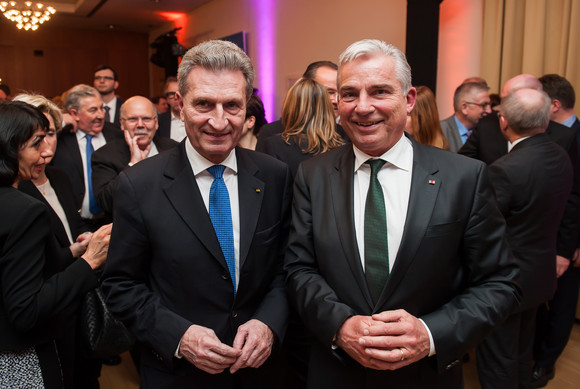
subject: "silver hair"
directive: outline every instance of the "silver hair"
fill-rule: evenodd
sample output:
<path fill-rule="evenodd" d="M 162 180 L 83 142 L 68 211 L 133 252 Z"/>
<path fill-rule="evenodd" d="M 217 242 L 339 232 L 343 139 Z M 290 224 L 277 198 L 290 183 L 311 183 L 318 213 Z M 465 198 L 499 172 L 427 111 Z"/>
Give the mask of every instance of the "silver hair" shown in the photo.
<path fill-rule="evenodd" d="M 502 98 L 500 112 L 507 122 L 510 128 L 517 134 L 525 134 L 538 129 L 546 129 L 548 125 L 551 111 L 551 100 L 545 92 L 527 88 L 523 88 L 510 92 L 507 97 Z M 528 96 L 522 96 L 525 92 Z"/>
<path fill-rule="evenodd" d="M 222 70 L 241 71 L 246 81 L 246 99 L 249 99 L 253 92 L 253 82 L 255 75 L 254 69 L 250 59 L 240 48 L 231 42 L 218 40 L 211 40 L 199 44 L 190 49 L 184 56 L 179 66 L 178 75 L 179 92 L 183 97 L 187 92 L 189 87 L 188 82 L 188 76 L 192 69 L 199 66 L 207 70 L 216 72 Z"/>
<path fill-rule="evenodd" d="M 66 97 L 64 104 L 66 110 L 68 113 L 72 109 L 79 110 L 80 108 L 82 98 L 91 97 L 95 97 L 102 98 L 98 91 L 94 88 L 88 85 L 84 84 L 79 84 L 70 89 Z"/>
<path fill-rule="evenodd" d="M 63 118 L 60 108 L 54 103 L 42 95 L 29 93 L 23 93 L 14 97 L 12 101 L 19 101 L 27 103 L 37 108 L 42 112 L 47 114 L 51 116 L 54 122 L 55 127 L 57 132 L 61 131 Z"/>
<path fill-rule="evenodd" d="M 489 87 L 485 83 L 479 82 L 465 82 L 457 87 L 454 93 L 453 101 L 454 111 L 458 113 L 461 109 L 461 103 L 466 100 L 468 95 L 472 95 L 474 93 L 478 93 L 482 91 L 488 91 Z"/>
<path fill-rule="evenodd" d="M 339 57 L 339 78 L 340 76 L 340 71 L 345 64 L 353 61 L 361 57 L 376 54 L 384 55 L 393 58 L 395 61 L 395 72 L 397 80 L 400 82 L 403 95 L 406 95 L 412 86 L 411 69 L 407 61 L 405 56 L 401 50 L 391 44 L 388 44 L 383 41 L 374 39 L 364 39 L 350 45 Z"/>

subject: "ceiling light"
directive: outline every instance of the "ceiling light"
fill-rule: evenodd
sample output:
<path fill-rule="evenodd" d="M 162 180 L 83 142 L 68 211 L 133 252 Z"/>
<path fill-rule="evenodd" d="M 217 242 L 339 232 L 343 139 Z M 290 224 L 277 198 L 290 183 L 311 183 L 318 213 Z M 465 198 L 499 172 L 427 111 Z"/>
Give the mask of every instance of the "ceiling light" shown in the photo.
<path fill-rule="evenodd" d="M 46 21 L 50 20 L 51 16 L 55 14 L 56 10 L 50 6 L 44 6 L 43 4 L 30 1 L 21 2 L 13 1 L 0 1 L 0 10 L 6 18 L 16 23 L 18 29 L 30 30 L 34 31 L 38 29 L 39 25 L 44 23 Z"/>

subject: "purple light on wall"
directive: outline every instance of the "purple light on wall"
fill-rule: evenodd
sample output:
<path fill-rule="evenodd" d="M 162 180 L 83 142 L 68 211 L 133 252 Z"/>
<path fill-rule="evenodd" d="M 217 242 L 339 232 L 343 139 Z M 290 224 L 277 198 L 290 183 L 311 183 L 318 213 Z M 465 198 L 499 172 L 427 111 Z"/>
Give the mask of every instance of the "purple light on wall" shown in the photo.
<path fill-rule="evenodd" d="M 276 119 L 274 115 L 275 109 L 275 42 L 275 0 L 252 0 L 255 18 L 256 35 L 257 59 L 258 64 L 257 69 L 257 77 L 259 80 L 259 93 L 264 105 L 266 115 L 266 119 L 270 122 Z"/>

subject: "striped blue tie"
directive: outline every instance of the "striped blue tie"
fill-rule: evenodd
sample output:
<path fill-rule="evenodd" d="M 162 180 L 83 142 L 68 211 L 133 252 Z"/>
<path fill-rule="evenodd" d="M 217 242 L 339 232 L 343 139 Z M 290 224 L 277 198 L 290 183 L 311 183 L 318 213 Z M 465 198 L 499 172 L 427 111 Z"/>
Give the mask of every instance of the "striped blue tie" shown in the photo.
<path fill-rule="evenodd" d="M 215 165 L 207 169 L 215 177 L 210 189 L 209 208 L 209 215 L 225 258 L 234 288 L 234 296 L 236 293 L 236 285 L 235 262 L 233 231 L 231 211 L 229 195 L 226 185 L 223 178 L 223 173 L 226 166 L 220 165 Z"/>
<path fill-rule="evenodd" d="M 89 208 L 90 212 L 94 215 L 98 215 L 100 213 L 100 209 L 98 205 L 94 196 L 93 190 L 92 179 L 92 171 L 91 160 L 92 154 L 94 150 L 91 142 L 93 136 L 89 135 L 86 135 L 87 144 L 86 145 L 86 150 L 87 172 L 88 189 L 89 199 Z"/>

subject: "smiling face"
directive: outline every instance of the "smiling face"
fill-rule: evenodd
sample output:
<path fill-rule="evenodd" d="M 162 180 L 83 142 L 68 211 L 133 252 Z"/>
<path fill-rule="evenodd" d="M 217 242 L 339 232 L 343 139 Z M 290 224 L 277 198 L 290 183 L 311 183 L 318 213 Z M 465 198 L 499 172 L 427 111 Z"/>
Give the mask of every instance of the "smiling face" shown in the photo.
<path fill-rule="evenodd" d="M 181 112 L 181 118 L 184 122 L 188 138 L 194 148 L 204 157 L 214 163 L 219 164 L 225 159 L 236 145 L 240 137 L 245 118 L 246 102 L 245 90 L 246 86 L 245 79 L 241 71 L 220 70 L 216 72 L 199 67 L 195 67 L 190 72 L 187 78 L 189 87 L 185 96 L 177 95 Z"/>
<path fill-rule="evenodd" d="M 40 128 L 34 132 L 32 137 L 22 145 L 18 153 L 19 168 L 18 177 L 18 181 L 38 179 L 41 174 L 46 164 L 53 154 L 48 143 L 45 139 L 46 133 Z"/>
<path fill-rule="evenodd" d="M 102 100 L 100 96 L 88 96 L 80 99 L 80 106 L 78 110 L 74 109 L 70 109 L 70 114 L 77 123 L 77 128 L 89 135 L 96 135 L 102 131 L 104 124 L 104 117 L 105 117 Z"/>
<path fill-rule="evenodd" d="M 416 94 L 415 88 L 411 88 L 407 94 L 403 96 L 401 84 L 396 77 L 395 62 L 393 58 L 378 54 L 363 56 L 342 66 L 339 78 L 339 99 L 338 106 L 342 124 L 353 144 L 362 151 L 372 156 L 377 156 L 381 155 L 391 148 L 403 135 L 405 128 L 408 114 L 415 104 Z"/>

